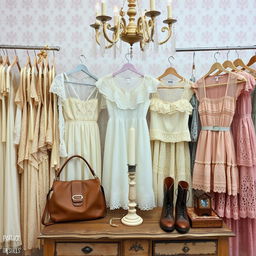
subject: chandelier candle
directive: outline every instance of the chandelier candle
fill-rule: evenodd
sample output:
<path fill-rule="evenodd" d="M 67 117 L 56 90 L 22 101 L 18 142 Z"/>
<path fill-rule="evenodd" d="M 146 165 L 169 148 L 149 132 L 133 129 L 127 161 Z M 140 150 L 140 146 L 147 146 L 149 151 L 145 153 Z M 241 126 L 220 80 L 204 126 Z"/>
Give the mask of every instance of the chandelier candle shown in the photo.
<path fill-rule="evenodd" d="M 95 7 L 96 17 L 100 15 L 100 7 L 99 3 L 96 3 Z M 96 18 L 96 24 L 100 24 L 100 23 Z"/>
<path fill-rule="evenodd" d="M 168 0 L 167 11 L 168 9 L 168 19 L 172 19 L 172 0 Z"/>
<path fill-rule="evenodd" d="M 155 4 L 155 0 L 150 0 L 150 10 L 152 11 L 156 10 Z"/>
<path fill-rule="evenodd" d="M 114 8 L 114 26 L 117 26 L 118 24 L 119 18 L 118 13 L 118 9 L 116 5 Z"/>
<path fill-rule="evenodd" d="M 106 15 L 106 4 L 105 0 L 102 0 L 101 5 L 101 11 L 102 15 Z"/>

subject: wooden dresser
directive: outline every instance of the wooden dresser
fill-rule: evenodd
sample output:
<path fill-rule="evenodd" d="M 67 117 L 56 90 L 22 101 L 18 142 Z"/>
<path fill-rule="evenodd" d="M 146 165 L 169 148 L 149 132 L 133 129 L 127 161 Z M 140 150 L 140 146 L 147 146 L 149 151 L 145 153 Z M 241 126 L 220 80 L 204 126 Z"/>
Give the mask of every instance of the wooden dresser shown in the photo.
<path fill-rule="evenodd" d="M 44 240 L 44 256 L 82 256 L 86 255 L 93 256 L 146 256 L 150 255 L 159 256 L 187 255 L 192 256 L 212 256 L 216 255 L 223 256 L 228 256 L 228 238 L 235 235 L 225 226 L 222 228 L 196 228 L 190 229 L 189 233 L 185 234 L 180 234 L 175 231 L 171 233 L 167 233 L 161 230 L 159 226 L 159 221 L 161 209 L 157 208 L 152 211 L 138 212 L 143 217 L 144 221 L 142 225 L 135 227 L 124 226 L 119 220 L 114 220 L 114 223 L 120 225 L 117 227 L 110 226 L 109 222 L 111 218 L 121 218 L 125 213 L 125 211 L 113 211 L 109 212 L 106 218 L 94 221 L 57 224 L 50 226 L 44 228 L 39 238 Z"/>

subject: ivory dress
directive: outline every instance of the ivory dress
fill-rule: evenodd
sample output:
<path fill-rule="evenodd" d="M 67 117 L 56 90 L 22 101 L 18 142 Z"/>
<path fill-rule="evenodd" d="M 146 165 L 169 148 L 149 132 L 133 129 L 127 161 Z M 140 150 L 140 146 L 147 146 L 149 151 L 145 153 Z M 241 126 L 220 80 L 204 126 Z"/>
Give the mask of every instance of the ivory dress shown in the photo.
<path fill-rule="evenodd" d="M 163 184 L 164 178 L 170 176 L 174 179 L 176 188 L 178 182 L 183 180 L 191 184 L 191 178 L 190 157 L 189 146 L 188 142 L 191 141 L 190 133 L 188 125 L 188 120 L 193 108 L 190 102 L 193 92 L 191 88 L 191 82 L 186 80 L 170 86 L 184 86 L 184 89 L 176 88 L 178 89 L 158 89 L 158 93 L 152 97 L 150 105 L 150 134 L 153 163 L 153 175 L 154 191 L 158 207 L 163 205 Z"/>
<path fill-rule="evenodd" d="M 13 74 L 10 66 L 1 68 L 0 84 L 3 89 L 1 96 L 1 103 L 3 103 L 0 112 L 5 111 L 4 116 L 6 117 L 1 120 L 3 129 L 0 144 L 0 152 L 4 158 L 2 159 L 1 164 L 0 176 L 2 184 L 1 187 L 1 191 L 0 224 L 0 247 L 13 248 L 20 246 L 22 243 L 21 239 L 20 220 L 20 203 L 19 184 L 19 180 L 16 162 L 16 149 L 14 143 L 14 133 L 13 135 L 14 126 L 15 110 L 14 97 L 17 87 L 14 74 Z M 7 239 L 3 238 L 7 235 Z"/>
<path fill-rule="evenodd" d="M 103 168 L 103 183 L 107 204 L 112 209 L 122 208 L 127 209 L 128 205 L 128 156 L 127 158 L 129 128 L 135 128 L 136 134 L 136 181 L 137 201 L 139 209 L 147 210 L 151 209 L 155 206 L 155 202 L 153 189 L 152 170 L 152 165 L 150 145 L 150 139 L 146 117 L 150 102 L 150 94 L 155 92 L 159 81 L 146 75 L 142 78 L 130 78 L 126 79 L 118 76 L 114 77 L 111 74 L 100 79 L 96 84 L 101 94 L 105 97 L 109 116 L 106 134 Z"/>
<path fill-rule="evenodd" d="M 96 87 L 69 83 L 75 80 L 69 78 L 65 72 L 56 76 L 51 85 L 50 91 L 58 96 L 59 118 L 60 146 L 60 156 L 63 157 L 71 156 L 75 154 L 81 155 L 89 162 L 99 178 L 101 178 L 101 160 L 100 137 L 98 123 L 97 124 L 99 113 L 99 103 L 97 89 Z M 84 163 L 78 159 L 79 160 L 72 160 L 62 172 L 62 179 L 67 180 L 86 179 L 91 178 L 90 172 Z"/>
<path fill-rule="evenodd" d="M 193 187 L 208 192 L 212 191 L 220 193 L 226 193 L 229 195 L 236 195 L 239 191 L 239 175 L 236 160 L 236 156 L 233 138 L 230 128 L 235 111 L 236 104 L 236 100 L 240 93 L 244 85 L 237 83 L 238 75 L 234 73 L 230 73 L 217 77 L 219 78 L 213 77 L 201 78 L 195 85 L 195 92 L 200 103 L 199 106 L 199 111 L 202 128 L 199 137 L 193 176 Z M 217 83 L 227 83 L 227 85 L 208 87 L 205 85 L 215 84 Z"/>

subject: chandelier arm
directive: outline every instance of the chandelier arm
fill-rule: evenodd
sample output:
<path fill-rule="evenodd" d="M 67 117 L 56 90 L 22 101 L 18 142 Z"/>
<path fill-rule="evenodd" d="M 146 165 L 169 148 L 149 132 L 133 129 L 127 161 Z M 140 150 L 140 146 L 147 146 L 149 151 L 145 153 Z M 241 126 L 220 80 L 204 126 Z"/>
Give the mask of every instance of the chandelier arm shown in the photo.
<path fill-rule="evenodd" d="M 150 28 L 151 26 L 150 25 L 151 21 L 149 20 L 150 21 L 145 21 L 145 40 L 144 41 L 148 43 L 150 42 L 150 33 L 151 35 Z"/>
<path fill-rule="evenodd" d="M 96 42 L 100 47 L 100 43 L 99 36 L 100 38 L 100 33 L 99 29 L 95 29 L 95 38 Z"/>
<path fill-rule="evenodd" d="M 118 41 L 112 40 L 111 40 L 107 34 L 107 30 L 110 30 L 111 29 L 111 25 L 105 22 L 103 24 L 103 33 L 106 40 L 111 44 L 113 44 L 117 42 Z"/>
<path fill-rule="evenodd" d="M 127 29 L 127 25 L 126 21 L 122 16 L 121 21 L 121 28 L 123 28 L 123 33 L 126 33 Z"/>
<path fill-rule="evenodd" d="M 168 31 L 166 32 L 168 32 L 167 38 L 164 40 L 159 42 L 158 44 L 160 45 L 164 44 L 171 38 L 172 34 L 172 25 L 170 24 L 169 23 L 167 28 L 167 26 L 163 27 L 162 27 L 161 31 L 164 32 Z"/>
<path fill-rule="evenodd" d="M 137 33 L 143 33 L 143 21 L 142 17 L 139 17 L 138 21 L 137 22 Z"/>
<path fill-rule="evenodd" d="M 101 33 L 99 30 L 100 29 L 95 29 L 95 37 L 96 43 L 100 46 L 101 46 L 99 38 Z M 105 45 L 105 49 L 107 49 L 111 48 L 114 44 L 110 44 L 106 46 Z"/>

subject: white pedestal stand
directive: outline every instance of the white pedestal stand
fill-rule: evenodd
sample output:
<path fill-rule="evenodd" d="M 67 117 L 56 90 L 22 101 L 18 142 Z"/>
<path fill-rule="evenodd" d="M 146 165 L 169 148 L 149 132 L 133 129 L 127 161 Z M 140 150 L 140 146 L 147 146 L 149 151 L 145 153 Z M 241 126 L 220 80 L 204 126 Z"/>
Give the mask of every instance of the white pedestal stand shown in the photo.
<path fill-rule="evenodd" d="M 128 165 L 129 177 L 129 195 L 128 212 L 121 220 L 122 223 L 128 226 L 136 226 L 142 224 L 143 220 L 136 212 L 136 183 L 135 179 L 136 171 L 135 173 L 136 167 L 136 165 Z"/>

